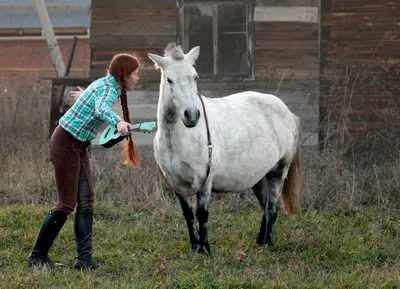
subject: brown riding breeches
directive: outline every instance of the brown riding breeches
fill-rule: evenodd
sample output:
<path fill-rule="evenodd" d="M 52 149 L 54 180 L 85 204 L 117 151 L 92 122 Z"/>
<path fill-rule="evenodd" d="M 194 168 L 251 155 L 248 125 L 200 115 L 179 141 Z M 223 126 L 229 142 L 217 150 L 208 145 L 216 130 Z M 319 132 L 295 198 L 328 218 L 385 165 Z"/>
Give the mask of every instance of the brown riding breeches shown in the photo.
<path fill-rule="evenodd" d="M 72 213 L 78 204 L 77 211 L 79 209 L 92 211 L 94 198 L 92 172 L 87 149 L 90 143 L 89 141 L 83 142 L 76 139 L 68 132 L 61 127 L 57 126 L 50 140 L 50 150 L 51 160 L 54 168 L 57 191 L 58 191 L 58 201 L 54 210 L 57 211 L 63 211 L 67 213 Z"/>

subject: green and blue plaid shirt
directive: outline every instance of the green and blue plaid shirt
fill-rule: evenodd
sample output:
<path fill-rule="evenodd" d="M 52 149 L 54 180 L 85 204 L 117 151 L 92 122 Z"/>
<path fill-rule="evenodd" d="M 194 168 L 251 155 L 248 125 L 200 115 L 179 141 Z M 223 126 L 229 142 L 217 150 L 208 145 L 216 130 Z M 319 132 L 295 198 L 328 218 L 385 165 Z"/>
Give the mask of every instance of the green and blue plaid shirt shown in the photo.
<path fill-rule="evenodd" d="M 119 97 L 121 92 L 118 84 L 116 80 L 109 72 L 106 76 L 96 80 L 88 86 L 69 110 L 64 115 L 59 121 L 59 125 L 71 134 L 77 139 L 83 141 L 89 141 L 95 139 L 100 128 L 103 123 L 106 122 L 112 125 L 115 125 L 122 120 L 116 113 L 112 111 L 112 106 Z"/>

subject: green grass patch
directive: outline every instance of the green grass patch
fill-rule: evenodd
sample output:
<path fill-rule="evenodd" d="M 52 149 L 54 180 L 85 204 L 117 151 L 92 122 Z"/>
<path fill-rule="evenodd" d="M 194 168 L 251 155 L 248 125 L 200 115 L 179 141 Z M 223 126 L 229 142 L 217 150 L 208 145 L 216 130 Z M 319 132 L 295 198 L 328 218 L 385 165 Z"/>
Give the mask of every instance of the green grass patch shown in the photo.
<path fill-rule="evenodd" d="M 327 212 L 312 212 L 293 217 L 279 215 L 274 230 L 275 247 L 259 247 L 255 241 L 260 224 L 261 212 L 256 208 L 231 210 L 217 206 L 210 211 L 209 234 L 212 253 L 210 257 L 193 256 L 189 255 L 189 240 L 184 219 L 178 206 L 172 205 L 169 210 L 146 207 L 117 207 L 98 203 L 95 208 L 94 239 L 94 257 L 103 267 L 90 272 L 81 272 L 74 269 L 75 247 L 73 231 L 73 215 L 70 216 L 50 251 L 50 257 L 67 265 L 67 269 L 51 271 L 27 268 L 27 257 L 34 242 L 41 223 L 48 209 L 24 205 L 0 207 L 0 288 L 7 288 L 400 288 L 400 211 L 386 211 L 375 208 L 367 208 Z"/>

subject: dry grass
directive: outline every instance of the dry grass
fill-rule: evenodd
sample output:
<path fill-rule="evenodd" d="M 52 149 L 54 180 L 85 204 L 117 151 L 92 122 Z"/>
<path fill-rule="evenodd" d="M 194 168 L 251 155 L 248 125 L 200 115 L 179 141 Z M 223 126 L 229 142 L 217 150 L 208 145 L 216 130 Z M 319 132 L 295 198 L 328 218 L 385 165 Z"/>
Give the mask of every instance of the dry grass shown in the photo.
<path fill-rule="evenodd" d="M 392 82 L 388 85 L 381 71 L 374 70 L 376 75 L 373 81 L 366 85 L 369 75 L 363 76 L 354 68 L 347 68 L 338 74 L 336 83 L 331 89 L 331 96 L 335 95 L 334 105 L 330 105 L 324 119 L 324 149 L 320 151 L 304 148 L 303 156 L 304 180 L 305 189 L 303 204 L 306 209 L 327 209 L 365 205 L 375 205 L 386 208 L 400 208 L 400 198 L 398 192 L 400 180 L 400 162 L 398 146 L 399 123 L 398 105 L 394 97 L 392 105 L 388 104 L 388 113 L 380 119 L 386 124 L 385 130 L 369 132 L 364 141 L 368 145 L 362 154 L 357 154 L 356 145 L 349 132 L 350 121 L 348 114 L 353 103 L 352 96 L 361 92 L 368 88 L 375 88 L 382 81 L 381 89 L 385 89 L 382 94 L 396 93 L 397 73 L 385 71 L 391 75 Z M 0 144 L 2 148 L 0 154 L 0 204 L 25 203 L 33 204 L 54 203 L 56 196 L 54 179 L 51 164 L 48 158 L 48 130 L 50 91 L 33 88 L 31 91 L 10 92 L 0 95 Z M 175 200 L 158 174 L 151 148 L 139 148 L 143 163 L 139 169 L 132 169 L 122 164 L 123 158 L 118 154 L 102 153 L 102 157 L 92 159 L 94 167 L 96 194 L 96 201 L 104 201 L 116 204 L 159 204 L 161 208 Z M 214 202 L 228 206 L 249 205 L 258 205 L 251 193 L 242 192 L 238 194 L 228 194 L 214 197 Z M 377 145 L 385 144 L 385 150 L 376 149 Z"/>

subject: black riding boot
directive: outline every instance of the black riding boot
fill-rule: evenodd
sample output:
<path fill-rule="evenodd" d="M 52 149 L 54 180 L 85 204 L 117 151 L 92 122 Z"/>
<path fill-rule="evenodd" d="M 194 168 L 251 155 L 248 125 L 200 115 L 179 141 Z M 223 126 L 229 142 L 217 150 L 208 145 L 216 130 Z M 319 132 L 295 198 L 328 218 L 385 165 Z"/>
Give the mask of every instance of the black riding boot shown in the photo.
<path fill-rule="evenodd" d="M 83 211 L 77 210 L 75 217 L 74 228 L 76 245 L 77 251 L 77 259 L 75 263 L 75 269 L 94 269 L 100 266 L 92 260 L 92 234 L 93 212 L 87 211 L 88 210 Z"/>
<path fill-rule="evenodd" d="M 58 263 L 53 262 L 48 256 L 48 253 L 50 248 L 61 229 L 65 223 L 68 215 L 64 212 L 60 211 L 50 211 L 43 221 L 41 228 L 38 235 L 36 243 L 28 257 L 28 264 L 30 267 L 35 266 L 54 268 L 57 267 L 65 267 L 65 265 Z"/>

